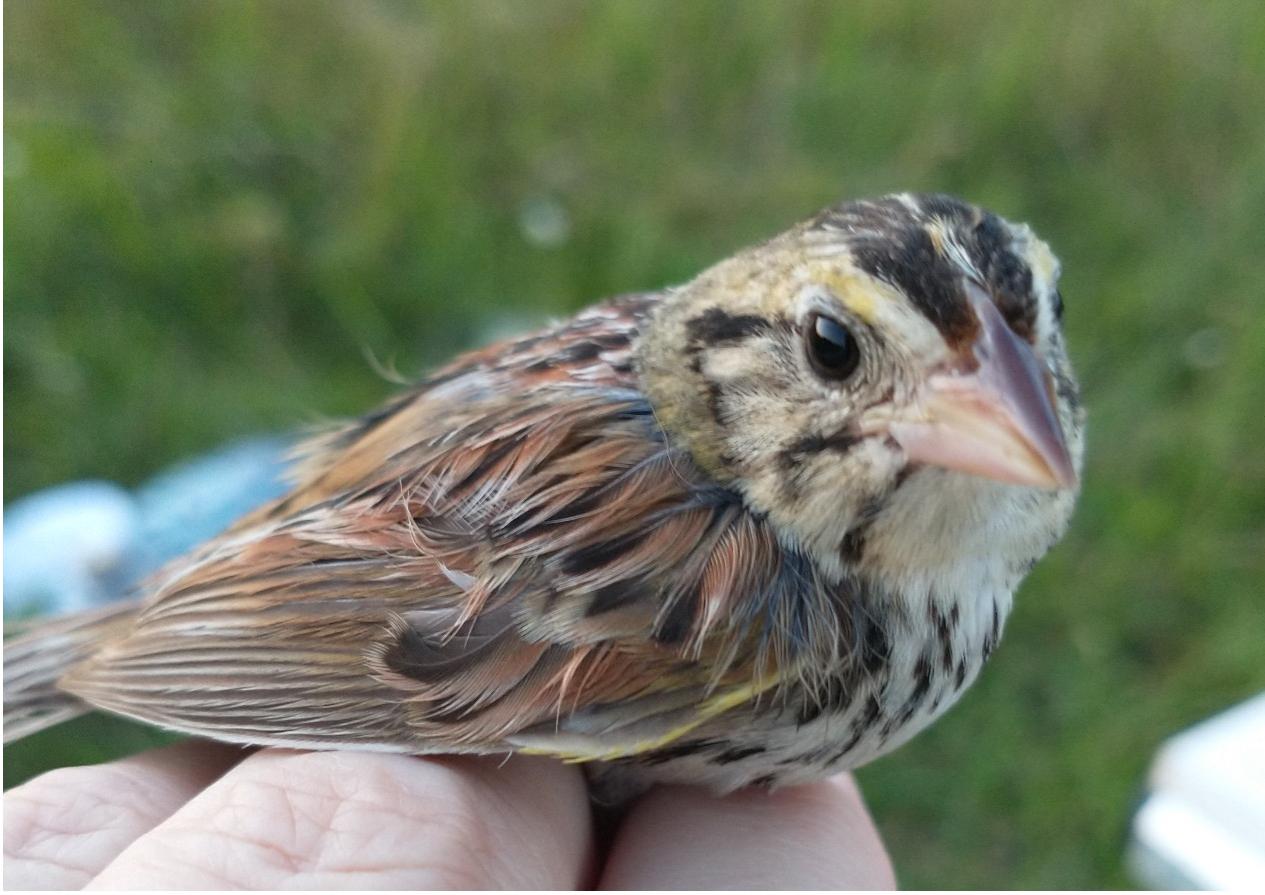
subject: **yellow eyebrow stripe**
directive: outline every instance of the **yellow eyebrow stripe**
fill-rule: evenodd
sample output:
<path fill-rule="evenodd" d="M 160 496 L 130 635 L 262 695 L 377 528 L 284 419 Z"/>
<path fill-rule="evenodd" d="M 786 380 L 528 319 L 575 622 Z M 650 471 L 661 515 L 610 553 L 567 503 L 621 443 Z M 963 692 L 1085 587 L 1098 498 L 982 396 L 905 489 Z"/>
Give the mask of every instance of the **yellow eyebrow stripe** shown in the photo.
<path fill-rule="evenodd" d="M 859 277 L 844 275 L 834 271 L 824 272 L 820 279 L 851 313 L 867 324 L 873 324 L 877 316 L 879 297 L 874 289 L 867 286 Z"/>

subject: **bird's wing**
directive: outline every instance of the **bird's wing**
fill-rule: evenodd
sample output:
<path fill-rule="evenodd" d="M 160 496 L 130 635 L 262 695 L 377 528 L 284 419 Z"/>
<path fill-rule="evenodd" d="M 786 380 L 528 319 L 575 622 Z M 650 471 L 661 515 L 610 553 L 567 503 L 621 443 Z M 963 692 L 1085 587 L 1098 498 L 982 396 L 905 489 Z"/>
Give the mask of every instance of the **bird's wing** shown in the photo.
<path fill-rule="evenodd" d="M 705 482 L 664 439 L 643 396 L 630 386 L 635 309 L 618 305 L 583 315 L 564 328 L 467 357 L 383 411 L 319 441 L 301 467 L 295 491 L 246 520 L 165 574 L 129 632 L 71 671 L 61 685 L 94 705 L 173 728 L 233 741 L 300 746 L 351 746 L 408 751 L 497 751 L 512 747 L 582 759 L 615 757 L 662 746 L 722 712 L 751 704 L 794 672 L 804 631 L 825 632 L 804 596 L 812 566 L 787 552 L 732 494 Z"/>

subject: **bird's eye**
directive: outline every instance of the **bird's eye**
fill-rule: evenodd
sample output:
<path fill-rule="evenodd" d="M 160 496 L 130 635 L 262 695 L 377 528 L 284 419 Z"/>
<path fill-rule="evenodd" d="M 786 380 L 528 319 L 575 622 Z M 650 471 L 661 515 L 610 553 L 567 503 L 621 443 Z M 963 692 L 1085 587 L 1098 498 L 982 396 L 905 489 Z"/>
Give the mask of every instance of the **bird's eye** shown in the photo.
<path fill-rule="evenodd" d="M 808 319 L 805 334 L 807 355 L 814 371 L 824 379 L 839 381 L 848 378 L 856 369 L 860 360 L 859 347 L 851 332 L 837 320 L 821 314 L 814 314 Z"/>

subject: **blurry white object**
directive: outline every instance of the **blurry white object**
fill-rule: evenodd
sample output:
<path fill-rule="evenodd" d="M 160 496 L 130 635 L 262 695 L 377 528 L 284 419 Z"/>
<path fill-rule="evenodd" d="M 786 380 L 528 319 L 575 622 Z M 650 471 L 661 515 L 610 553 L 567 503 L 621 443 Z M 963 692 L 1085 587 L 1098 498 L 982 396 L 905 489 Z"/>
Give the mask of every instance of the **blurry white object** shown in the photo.
<path fill-rule="evenodd" d="M 1171 738 L 1161 749 L 1151 769 L 1149 794 L 1134 818 L 1129 860 L 1136 875 L 1145 884 L 1154 888 L 1247 889 L 1258 891 L 1265 886 L 1265 693 Z"/>
<path fill-rule="evenodd" d="M 283 492 L 285 441 L 277 438 L 256 438 L 235 443 L 163 471 L 132 493 L 108 481 L 83 481 L 52 487 L 14 502 L 4 510 L 4 607 L 7 617 L 75 611 L 123 597 L 141 577 L 223 529 L 236 518 Z"/>
<path fill-rule="evenodd" d="M 14 503 L 5 509 L 3 582 L 5 613 L 29 614 L 40 611 L 69 611 L 97 605 L 112 598 L 134 574 L 129 559 L 135 550 L 140 536 L 140 512 L 134 497 L 117 485 L 103 481 L 83 481 L 50 488 Z"/>

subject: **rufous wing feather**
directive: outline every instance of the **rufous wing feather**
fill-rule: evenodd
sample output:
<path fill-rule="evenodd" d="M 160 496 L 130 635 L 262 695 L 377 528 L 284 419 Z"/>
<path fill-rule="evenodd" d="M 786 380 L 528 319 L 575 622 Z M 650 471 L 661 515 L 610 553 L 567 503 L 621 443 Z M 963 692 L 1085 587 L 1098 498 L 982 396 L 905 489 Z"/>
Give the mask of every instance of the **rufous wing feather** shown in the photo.
<path fill-rule="evenodd" d="M 661 746 L 720 713 L 737 710 L 798 673 L 796 654 L 804 645 L 791 595 L 808 569 L 745 512 L 735 495 L 711 484 L 665 439 L 631 373 L 630 352 L 638 307 L 635 302 L 587 312 L 566 328 L 468 356 L 374 416 L 318 440 L 309 448 L 292 493 L 251 516 L 163 574 L 129 628 L 64 674 L 58 686 L 89 704 L 186 732 L 239 742 L 309 747 L 350 746 L 422 753 L 527 749 L 580 759 L 617 757 Z M 840 632 L 818 625 L 836 643 Z"/>

